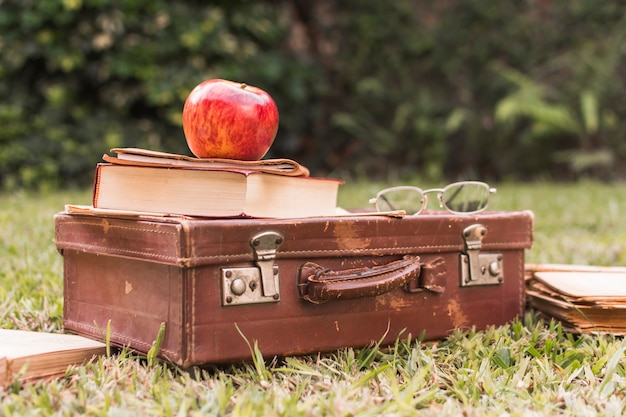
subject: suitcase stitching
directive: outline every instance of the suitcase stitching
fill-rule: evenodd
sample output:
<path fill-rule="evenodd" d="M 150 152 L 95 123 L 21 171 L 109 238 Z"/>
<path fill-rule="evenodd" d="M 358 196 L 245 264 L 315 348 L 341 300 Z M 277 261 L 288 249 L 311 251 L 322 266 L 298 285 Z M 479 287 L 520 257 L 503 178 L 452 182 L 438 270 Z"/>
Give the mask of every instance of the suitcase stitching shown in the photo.
<path fill-rule="evenodd" d="M 135 251 L 124 249 L 115 249 L 115 253 L 121 253 L 129 255 L 148 255 L 146 256 L 153 259 L 168 260 L 178 263 L 179 261 L 184 263 L 185 258 L 180 258 L 171 256 L 157 255 L 155 256 L 153 252 L 149 252 Z M 81 249 L 104 250 L 110 247 L 104 246 L 94 245 L 88 244 L 74 245 L 71 243 L 60 241 L 56 243 L 60 245 L 65 245 L 64 248 L 67 249 Z"/>
<path fill-rule="evenodd" d="M 323 250 L 289 251 L 281 251 L 280 254 L 289 254 L 296 255 L 305 254 L 352 253 L 359 252 L 363 253 L 380 251 L 395 250 L 437 249 L 443 249 L 458 250 L 457 245 L 422 245 L 418 246 L 413 246 L 397 247 L 352 249 L 348 250 L 337 249 Z M 529 237 L 532 238 L 532 226 L 529 224 L 526 234 L 527 238 L 522 242 L 501 241 L 497 242 L 484 242 L 483 248 L 495 247 L 498 249 L 519 248 L 519 244 L 528 241 Z M 157 230 L 153 228 L 138 227 L 115 225 L 110 225 L 107 227 L 119 229 L 170 235 L 177 237 L 179 235 L 178 231 Z M 226 257 L 247 257 L 250 253 L 239 253 L 235 254 L 228 254 L 204 256 L 199 256 L 195 259 L 202 260 L 220 259 Z M 100 222 L 77 222 L 68 221 L 61 225 L 70 225 L 75 224 L 79 225 L 100 226 Z M 123 253 L 141 255 L 154 255 L 150 252 L 123 250 L 119 250 L 116 252 Z M 184 264 L 184 259 L 180 259 L 176 257 L 158 255 L 156 259 L 176 261 L 180 261 Z M 95 249 L 105 249 L 107 246 L 89 245 L 83 245 Z M 65 243 L 61 241 L 59 243 Z"/>
<path fill-rule="evenodd" d="M 418 246 L 390 247 L 383 248 L 379 247 L 375 248 L 368 248 L 343 250 L 341 249 L 317 250 L 287 251 L 281 251 L 281 255 L 292 255 L 299 256 L 303 254 L 315 255 L 334 254 L 344 254 L 357 255 L 361 253 L 382 252 L 391 250 L 407 252 L 407 251 L 426 250 L 444 250 L 446 249 L 454 251 L 458 250 L 458 245 L 422 245 Z M 156 259 L 164 261 L 168 261 L 185 266 L 189 263 L 189 259 L 170 256 L 160 255 L 155 256 L 154 253 L 143 251 L 136 251 L 125 249 L 116 249 L 115 252 L 130 255 L 143 255 L 152 259 Z M 529 223 L 526 230 L 526 240 L 522 242 L 501 241 L 493 242 L 485 242 L 483 246 L 486 249 L 493 247 L 500 250 L 510 248 L 519 249 L 519 243 L 524 243 L 532 238 L 533 225 Z M 180 231 L 156 230 L 155 228 L 137 227 L 117 225 L 109 225 L 106 227 L 124 230 L 129 230 L 167 235 L 178 237 Z M 246 259 L 250 258 L 250 253 L 246 252 L 244 253 L 228 254 L 201 256 L 195 258 L 200 261 L 205 260 L 223 259 L 228 257 Z M 85 225 L 99 227 L 102 223 L 93 221 L 89 222 L 68 221 L 60 225 Z M 107 246 L 95 245 L 86 244 L 88 245 L 80 245 L 81 248 L 90 248 L 96 250 L 107 249 Z M 74 246 L 69 242 L 57 241 L 58 245 Z"/>
<path fill-rule="evenodd" d="M 188 272 L 191 276 L 192 283 L 191 284 L 192 291 L 191 292 L 192 296 L 191 305 L 191 317 L 187 318 L 185 317 L 187 309 L 183 305 L 183 319 L 185 326 L 181 329 L 183 334 L 181 350 L 181 357 L 183 354 L 183 346 L 185 350 L 183 361 L 189 361 L 195 355 L 194 351 L 196 346 L 196 333 L 193 329 L 196 324 L 196 306 L 198 291 L 196 291 L 196 274 L 192 272 Z M 181 299 L 185 300 L 185 290 L 181 287 Z"/>
<path fill-rule="evenodd" d="M 436 250 L 447 249 L 451 251 L 460 251 L 456 245 L 426 245 L 424 246 L 384 247 L 356 249 L 314 250 L 288 251 L 280 251 L 280 255 L 293 255 L 300 256 L 304 254 L 314 255 L 343 254 L 349 254 L 352 256 L 357 256 L 363 253 L 382 252 L 391 250 L 400 252 L 422 250 Z M 131 255 L 144 255 L 153 259 L 168 260 L 184 266 L 188 263 L 189 258 L 180 258 L 172 256 L 156 255 L 152 252 L 138 251 L 116 248 L 114 253 L 121 253 Z M 252 258 L 252 254 L 248 252 L 242 253 L 199 256 L 193 258 L 197 260 L 209 260 L 235 258 L 245 260 Z M 111 247 L 107 246 L 88 244 L 75 245 L 71 242 L 57 241 L 57 244 L 66 248 L 88 248 L 94 250 L 101 250 L 103 251 Z M 498 249 L 505 249 L 509 248 L 518 249 L 519 245 L 500 243 L 497 242 L 492 245 Z"/>
<path fill-rule="evenodd" d="M 163 234 L 167 234 L 177 236 L 178 234 L 177 232 L 165 230 L 157 230 L 153 228 L 138 227 L 134 227 L 117 225 L 108 225 L 107 228 L 113 228 L 125 230 L 141 231 L 146 232 Z M 59 226 L 72 225 L 83 225 L 99 227 L 103 225 L 101 223 L 93 222 L 79 222 L 75 221 L 73 222 L 64 222 Z"/>
<path fill-rule="evenodd" d="M 309 254 L 313 255 L 318 254 L 349 254 L 352 256 L 357 256 L 363 253 L 380 252 L 392 250 L 402 252 L 409 251 L 437 249 L 437 250 L 446 249 L 453 251 L 459 251 L 460 247 L 456 245 L 424 245 L 421 246 L 387 247 L 366 248 L 360 249 L 353 249 L 305 250 L 290 251 L 282 250 L 279 251 L 278 255 L 294 255 L 299 256 L 305 254 Z M 194 259 L 201 260 L 205 260 L 220 259 L 232 257 L 243 258 L 249 258 L 251 253 L 237 253 L 235 254 L 207 255 L 194 257 Z M 515 249 L 519 249 L 518 244 L 508 244 L 496 242 L 492 244 L 496 249 L 502 248 L 506 249 L 510 248 Z"/>
<path fill-rule="evenodd" d="M 525 255 L 523 251 L 521 254 L 517 254 L 516 258 L 518 263 L 518 277 L 523 277 L 518 280 L 519 290 L 518 289 L 519 298 L 519 302 L 518 311 L 520 315 L 523 315 L 525 310 L 526 302 L 525 295 L 526 287 L 525 289 L 526 282 L 524 278 L 525 270 Z"/>
<path fill-rule="evenodd" d="M 71 320 L 66 320 L 64 324 L 70 329 L 82 329 L 80 330 L 91 332 L 94 336 L 99 334 L 100 329 L 96 327 L 87 325 Z M 112 331 L 111 335 L 116 337 L 118 341 L 125 340 L 132 342 L 140 346 L 145 349 L 150 349 L 152 345 L 137 339 L 117 333 Z M 168 353 L 172 356 L 176 356 L 177 352 L 161 347 L 160 351 Z M 69 324 L 69 327 L 66 325 Z"/>
<path fill-rule="evenodd" d="M 119 225 L 108 225 L 107 228 L 110 228 L 160 234 L 177 237 L 179 233 L 175 231 L 163 230 L 157 230 L 152 228 L 123 226 Z M 155 253 L 143 251 L 136 251 L 125 249 L 115 249 L 115 253 L 121 253 L 129 255 L 145 255 L 153 259 L 157 259 L 167 261 L 177 262 L 181 260 L 177 257 L 162 255 L 153 256 Z M 73 248 L 73 247 L 82 249 L 87 248 L 94 250 L 103 250 L 110 247 L 107 246 L 88 244 L 75 245 L 71 242 L 67 242 L 56 240 L 57 247 L 65 245 L 66 248 Z M 73 225 L 97 227 L 102 227 L 102 224 L 98 222 L 90 222 L 68 221 L 62 223 L 59 228 L 66 225 Z"/>
<path fill-rule="evenodd" d="M 157 230 L 153 228 L 138 227 L 115 225 L 109 225 L 108 228 L 115 228 L 125 230 L 141 231 L 151 233 L 166 234 L 176 236 L 180 233 L 173 231 L 161 230 Z M 484 246 L 496 245 L 501 246 L 515 246 L 517 242 L 512 242 L 509 240 L 508 241 L 494 242 L 485 242 Z M 101 226 L 101 223 L 95 222 L 73 222 L 69 221 L 61 224 L 61 226 L 66 225 L 72 225 L 76 224 L 78 225 Z M 524 240 L 524 242 L 528 240 L 532 235 L 533 226 L 529 224 L 526 231 L 526 237 Z M 449 245 L 429 245 L 427 246 L 418 246 L 421 247 L 432 247 L 434 248 L 451 246 Z"/>

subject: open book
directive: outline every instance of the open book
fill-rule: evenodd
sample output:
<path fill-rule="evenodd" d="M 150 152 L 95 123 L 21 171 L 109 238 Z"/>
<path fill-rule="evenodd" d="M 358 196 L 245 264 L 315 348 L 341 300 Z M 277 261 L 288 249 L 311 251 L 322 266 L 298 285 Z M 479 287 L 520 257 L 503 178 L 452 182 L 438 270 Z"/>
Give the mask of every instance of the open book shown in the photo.
<path fill-rule="evenodd" d="M 136 148 L 113 148 L 110 152 L 118 155 L 114 156 L 103 154 L 103 160 L 110 163 L 122 165 L 147 166 L 158 167 L 174 167 L 194 169 L 226 169 L 256 171 L 273 174 L 288 176 L 309 176 L 309 170 L 295 161 L 283 158 L 254 161 L 244 161 L 228 159 L 210 158 L 198 158 L 181 155 Z"/>
<path fill-rule="evenodd" d="M 560 320 L 564 327 L 579 333 L 610 333 L 618 335 L 626 335 L 626 267 L 612 267 L 545 264 L 547 265 L 526 265 L 526 292 L 529 306 L 546 316 Z"/>
<path fill-rule="evenodd" d="M 89 360 L 95 355 L 101 355 L 105 353 L 106 344 L 75 335 L 0 329 L 0 387 L 12 382 L 17 377 L 23 380 L 27 380 L 50 377 L 63 374 L 70 365 L 80 364 Z"/>

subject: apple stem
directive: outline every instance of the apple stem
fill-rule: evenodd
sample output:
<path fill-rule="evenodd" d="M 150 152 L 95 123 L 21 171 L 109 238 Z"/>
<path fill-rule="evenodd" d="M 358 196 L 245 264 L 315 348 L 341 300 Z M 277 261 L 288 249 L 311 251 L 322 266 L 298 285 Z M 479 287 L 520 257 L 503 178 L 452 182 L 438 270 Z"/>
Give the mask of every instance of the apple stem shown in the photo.
<path fill-rule="evenodd" d="M 247 84 L 245 83 L 241 83 L 240 88 L 243 89 L 247 88 Z"/>

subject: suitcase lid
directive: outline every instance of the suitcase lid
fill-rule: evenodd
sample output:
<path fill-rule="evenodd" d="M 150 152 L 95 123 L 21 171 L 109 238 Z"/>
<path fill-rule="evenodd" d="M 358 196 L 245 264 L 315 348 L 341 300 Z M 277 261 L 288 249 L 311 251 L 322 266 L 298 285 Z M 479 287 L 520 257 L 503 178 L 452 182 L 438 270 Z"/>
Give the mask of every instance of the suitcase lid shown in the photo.
<path fill-rule="evenodd" d="M 534 217 L 532 211 L 510 211 L 484 212 L 472 215 L 453 215 L 439 210 L 401 218 L 381 216 L 346 216 L 315 218 L 283 219 L 193 219 L 181 217 L 146 217 L 125 218 L 101 215 L 83 215 L 59 213 L 55 216 L 55 243 L 59 251 L 72 250 L 90 253 L 139 259 L 184 267 L 254 261 L 256 254 L 252 247 L 253 238 L 263 233 L 272 232 L 282 237 L 276 249 L 276 259 L 295 258 L 309 260 L 317 258 L 398 255 L 428 253 L 460 252 L 464 250 L 463 232 L 469 225 L 482 224 L 488 230 L 482 241 L 482 250 L 522 250 L 532 247 Z"/>

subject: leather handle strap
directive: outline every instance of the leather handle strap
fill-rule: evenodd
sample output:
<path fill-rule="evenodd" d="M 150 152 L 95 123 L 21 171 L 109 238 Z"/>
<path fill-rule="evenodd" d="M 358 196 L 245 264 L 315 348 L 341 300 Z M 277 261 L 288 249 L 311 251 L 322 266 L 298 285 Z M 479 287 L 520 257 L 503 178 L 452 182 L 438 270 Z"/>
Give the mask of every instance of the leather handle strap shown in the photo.
<path fill-rule="evenodd" d="M 447 274 L 446 264 L 444 259 L 440 257 L 436 257 L 421 264 L 421 269 L 419 279 L 417 280 L 410 281 L 407 286 L 407 291 L 412 293 L 426 291 L 433 293 L 442 293 L 445 291 L 445 287 Z"/>
<path fill-rule="evenodd" d="M 333 300 L 342 300 L 375 296 L 383 294 L 405 286 L 412 280 L 417 280 L 420 274 L 421 265 L 419 256 L 407 255 L 401 259 L 382 265 L 338 271 L 333 271 L 312 262 L 306 262 L 298 269 L 300 297 L 317 304 Z"/>

